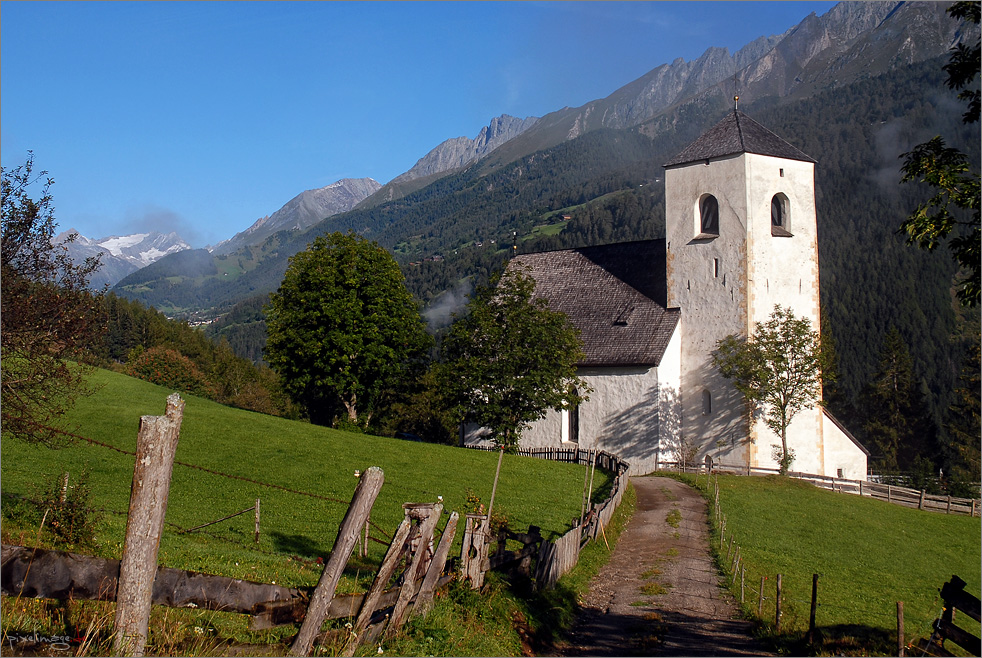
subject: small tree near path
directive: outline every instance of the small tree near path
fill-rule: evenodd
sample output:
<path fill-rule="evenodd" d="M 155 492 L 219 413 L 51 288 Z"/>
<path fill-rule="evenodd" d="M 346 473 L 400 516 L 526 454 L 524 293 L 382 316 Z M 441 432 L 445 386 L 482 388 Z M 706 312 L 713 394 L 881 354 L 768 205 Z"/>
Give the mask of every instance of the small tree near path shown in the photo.
<path fill-rule="evenodd" d="M 807 319 L 796 317 L 791 309 L 776 306 L 767 322 L 758 322 L 752 340 L 736 335 L 730 335 L 718 341 L 712 357 L 714 365 L 724 377 L 732 380 L 735 387 L 745 398 L 751 411 L 751 417 L 761 417 L 767 426 L 781 438 L 781 446 L 775 446 L 775 460 L 779 462 L 781 475 L 786 475 L 794 459 L 794 452 L 787 446 L 787 427 L 798 412 L 815 404 L 821 404 L 822 379 L 823 373 L 832 371 L 827 367 L 829 359 L 822 347 L 819 333 L 812 329 Z"/>
<path fill-rule="evenodd" d="M 576 375 L 576 364 L 583 356 L 579 332 L 563 313 L 550 310 L 545 300 L 534 298 L 535 281 L 527 272 L 510 267 L 504 273 L 496 275 L 487 286 L 476 291 L 467 307 L 467 314 L 454 322 L 442 344 L 442 360 L 438 375 L 444 396 L 460 417 L 464 417 L 490 430 L 497 444 L 510 451 L 516 448 L 522 431 L 544 416 L 548 409 L 570 409 L 584 400 L 588 385 Z"/>

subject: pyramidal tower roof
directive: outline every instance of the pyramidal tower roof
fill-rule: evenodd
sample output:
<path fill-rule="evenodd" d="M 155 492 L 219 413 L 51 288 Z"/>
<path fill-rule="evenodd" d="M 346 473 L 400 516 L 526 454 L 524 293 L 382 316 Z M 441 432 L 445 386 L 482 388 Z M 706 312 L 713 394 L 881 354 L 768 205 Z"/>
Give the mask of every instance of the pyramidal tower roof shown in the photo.
<path fill-rule="evenodd" d="M 815 163 L 816 161 L 763 126 L 738 110 L 735 109 L 721 121 L 706 132 L 663 166 L 669 168 L 744 153 L 750 153 Z"/>

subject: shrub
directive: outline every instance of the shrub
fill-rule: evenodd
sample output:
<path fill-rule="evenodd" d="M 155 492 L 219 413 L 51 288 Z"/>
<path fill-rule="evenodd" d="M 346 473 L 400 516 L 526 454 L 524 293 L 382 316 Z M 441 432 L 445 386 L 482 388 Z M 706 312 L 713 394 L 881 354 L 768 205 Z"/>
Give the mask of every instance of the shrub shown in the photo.
<path fill-rule="evenodd" d="M 213 388 L 205 376 L 191 360 L 174 350 L 161 347 L 155 347 L 138 353 L 128 365 L 127 374 L 158 385 L 210 398 L 214 397 Z"/>
<path fill-rule="evenodd" d="M 40 524 L 43 520 L 54 536 L 55 542 L 73 545 L 86 544 L 93 539 L 98 516 L 90 504 L 91 489 L 88 484 L 89 475 L 88 471 L 84 471 L 71 483 L 69 472 L 62 472 L 50 477 L 35 488 L 34 498 L 31 502 L 36 523 Z"/>

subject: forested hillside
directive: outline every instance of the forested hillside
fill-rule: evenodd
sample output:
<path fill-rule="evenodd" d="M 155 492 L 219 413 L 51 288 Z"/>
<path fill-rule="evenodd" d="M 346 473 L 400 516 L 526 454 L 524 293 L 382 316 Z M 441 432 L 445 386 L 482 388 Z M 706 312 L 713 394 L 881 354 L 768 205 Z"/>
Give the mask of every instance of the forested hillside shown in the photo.
<path fill-rule="evenodd" d="M 322 232 L 354 230 L 393 251 L 402 266 L 413 294 L 444 324 L 471 285 L 484 281 L 514 251 L 533 251 L 660 237 L 664 230 L 663 163 L 729 111 L 732 102 L 717 94 L 678 106 L 640 126 L 624 130 L 602 129 L 487 171 L 481 163 L 392 202 L 336 216 L 303 234 L 278 233 L 261 246 L 215 258 L 216 274 L 204 277 L 181 276 L 172 267 L 164 277 L 133 276 L 123 293 L 171 310 L 230 309 L 234 304 L 276 290 L 289 257 Z M 944 87 L 943 57 L 828 90 L 806 100 L 782 104 L 770 98 L 740 108 L 815 159 L 821 282 L 826 330 L 835 340 L 840 359 L 840 380 L 832 398 L 833 410 L 855 429 L 865 422 L 853 407 L 878 367 L 886 333 L 895 326 L 906 344 L 937 435 L 932 441 L 943 441 L 943 426 L 966 348 L 951 291 L 954 267 L 944 248 L 932 254 L 907 246 L 897 231 L 904 217 L 928 191 L 901 185 L 898 155 L 936 134 L 944 134 L 951 144 L 978 158 L 979 127 L 961 124 L 962 107 Z M 225 334 L 238 353 L 254 360 L 260 356 L 263 337 L 258 302 L 253 298 L 213 331 Z"/>

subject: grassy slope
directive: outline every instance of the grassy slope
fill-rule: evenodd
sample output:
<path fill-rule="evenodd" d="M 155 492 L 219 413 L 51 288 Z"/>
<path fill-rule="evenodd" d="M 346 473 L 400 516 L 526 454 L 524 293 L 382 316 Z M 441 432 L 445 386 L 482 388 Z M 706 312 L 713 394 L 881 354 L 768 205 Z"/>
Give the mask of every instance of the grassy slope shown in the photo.
<path fill-rule="evenodd" d="M 819 573 L 817 625 L 830 640 L 825 650 L 849 650 L 849 636 L 868 649 L 890 653 L 896 648 L 896 601 L 904 601 L 906 638 L 929 637 L 932 623 L 943 607 L 937 590 L 956 573 L 968 583 L 968 591 L 978 597 L 982 583 L 980 535 L 980 519 L 917 510 L 857 496 L 833 493 L 793 479 L 724 476 L 719 479 L 721 508 L 727 520 L 726 542 L 732 534 L 746 565 L 747 608 L 756 613 L 760 577 L 767 576 L 762 618 L 773 622 L 775 574 L 782 574 L 784 609 L 782 624 L 797 631 L 807 630 L 813 573 Z M 739 578 L 734 590 L 739 596 Z"/>
<path fill-rule="evenodd" d="M 379 465 L 387 477 L 371 519 L 390 535 L 401 519 L 403 502 L 433 502 L 442 494 L 446 510 L 463 511 L 469 489 L 488 502 L 493 481 L 497 454 L 341 432 L 229 408 L 188 395 L 177 460 L 226 473 L 348 501 L 356 485 L 353 471 Z M 163 565 L 293 586 L 315 584 L 319 571 L 308 562 L 329 552 L 347 505 L 293 494 L 176 465 L 172 483 L 161 556 Z M 31 447 L 10 439 L 2 441 L 2 476 L 5 507 L 11 502 L 7 494 L 31 495 L 39 477 L 69 471 L 74 479 L 82 469 L 89 469 L 94 504 L 106 509 L 95 549 L 104 556 L 120 557 L 134 457 L 84 443 L 57 451 Z M 505 456 L 494 510 L 508 515 L 514 527 L 525 529 L 531 522 L 540 526 L 547 537 L 565 532 L 571 519 L 579 515 L 584 467 Z M 79 400 L 69 419 L 79 434 L 131 451 L 135 449 L 139 415 L 162 415 L 168 390 L 100 369 L 92 377 L 100 389 L 95 395 Z M 252 506 L 257 497 L 262 499 L 262 534 L 259 546 L 252 542 L 253 522 L 251 513 L 187 536 L 176 532 Z M 4 540 L 18 540 L 16 519 L 12 521 L 7 507 Z M 386 546 L 371 541 L 371 561 L 380 561 Z M 354 562 L 352 569 L 365 575 L 372 567 Z M 372 537 L 384 538 L 379 530 L 372 529 Z"/>

